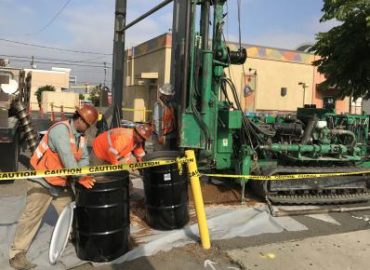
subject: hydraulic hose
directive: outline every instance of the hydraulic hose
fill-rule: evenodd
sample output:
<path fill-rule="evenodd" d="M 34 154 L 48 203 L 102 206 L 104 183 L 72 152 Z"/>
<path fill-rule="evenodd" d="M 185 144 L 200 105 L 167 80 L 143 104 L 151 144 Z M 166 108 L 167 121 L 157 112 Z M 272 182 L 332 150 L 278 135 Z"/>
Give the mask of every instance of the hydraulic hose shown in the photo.
<path fill-rule="evenodd" d="M 352 131 L 340 129 L 332 129 L 331 132 L 331 134 L 336 136 L 339 135 L 349 135 L 347 136 L 351 137 L 352 141 L 348 144 L 346 145 L 350 147 L 351 147 L 351 148 L 355 146 L 356 142 L 356 137 L 354 133 Z"/>
<path fill-rule="evenodd" d="M 311 139 L 313 131 L 317 124 L 318 119 L 316 115 L 313 115 L 315 116 L 311 119 L 309 121 L 304 131 L 303 137 L 301 143 L 303 144 L 307 144 L 310 139 Z"/>

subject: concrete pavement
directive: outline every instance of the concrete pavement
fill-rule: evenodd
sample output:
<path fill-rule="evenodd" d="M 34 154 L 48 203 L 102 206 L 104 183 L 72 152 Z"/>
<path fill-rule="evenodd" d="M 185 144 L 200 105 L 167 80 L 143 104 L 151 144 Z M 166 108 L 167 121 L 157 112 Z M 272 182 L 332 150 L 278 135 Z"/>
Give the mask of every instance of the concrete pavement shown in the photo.
<path fill-rule="evenodd" d="M 274 270 L 278 269 L 291 270 L 312 270 L 316 269 L 335 270 L 363 270 L 370 269 L 370 230 L 323 236 L 321 236 L 286 242 L 269 244 L 267 245 L 231 250 L 226 252 L 229 257 L 243 269 L 252 270 Z"/>

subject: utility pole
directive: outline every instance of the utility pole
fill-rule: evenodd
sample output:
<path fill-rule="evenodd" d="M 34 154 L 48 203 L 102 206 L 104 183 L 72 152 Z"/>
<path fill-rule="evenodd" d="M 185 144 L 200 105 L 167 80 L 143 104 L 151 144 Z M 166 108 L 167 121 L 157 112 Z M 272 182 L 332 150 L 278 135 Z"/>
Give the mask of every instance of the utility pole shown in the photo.
<path fill-rule="evenodd" d="M 112 127 L 118 127 L 120 123 L 119 122 L 122 116 L 122 110 L 123 92 L 123 88 L 125 84 L 124 64 L 125 42 L 125 31 L 122 31 L 126 24 L 126 20 L 127 0 L 116 0 L 115 13 L 114 37 L 113 52 L 112 82 L 112 94 L 113 112 Z"/>
<path fill-rule="evenodd" d="M 33 55 L 31 61 L 31 63 L 30 64 L 32 69 L 36 69 L 35 59 Z"/>
<path fill-rule="evenodd" d="M 106 62 L 104 62 L 104 79 L 103 86 L 106 87 L 106 79 L 107 69 Z"/>
<path fill-rule="evenodd" d="M 305 104 L 305 89 L 309 86 L 307 84 L 303 82 L 299 82 L 298 85 L 301 85 L 303 89 L 303 108 Z"/>

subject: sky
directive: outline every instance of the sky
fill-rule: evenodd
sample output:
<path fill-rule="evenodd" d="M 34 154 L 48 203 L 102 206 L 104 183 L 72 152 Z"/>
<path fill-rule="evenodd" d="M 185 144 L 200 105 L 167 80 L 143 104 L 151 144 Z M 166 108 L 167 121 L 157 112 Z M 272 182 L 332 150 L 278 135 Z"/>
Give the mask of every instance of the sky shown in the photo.
<path fill-rule="evenodd" d="M 115 0 L 34 0 L 30 1 L 14 0 L 0 0 L 0 58 L 8 58 L 12 66 L 30 68 L 31 57 L 34 56 L 37 68 L 48 69 L 52 66 L 70 68 L 72 69 L 71 75 L 77 76 L 78 83 L 103 83 L 105 78 L 107 86 L 111 84 L 111 64 L 112 60 L 114 16 Z M 289 49 L 295 49 L 302 44 L 314 42 L 316 33 L 329 30 L 335 23 L 318 23 L 322 13 L 323 0 L 240 0 L 241 6 L 241 38 L 243 43 Z M 169 31 L 172 26 L 172 3 L 133 27 L 126 32 L 126 47 L 131 47 Z M 237 0 L 228 0 L 224 10 L 228 14 L 225 18 L 225 38 L 230 41 L 238 41 Z M 131 21 L 158 4 L 164 0 L 127 0 L 127 24 Z M 80 52 L 69 52 L 46 48 L 41 48 L 5 41 L 6 40 L 71 50 Z"/>

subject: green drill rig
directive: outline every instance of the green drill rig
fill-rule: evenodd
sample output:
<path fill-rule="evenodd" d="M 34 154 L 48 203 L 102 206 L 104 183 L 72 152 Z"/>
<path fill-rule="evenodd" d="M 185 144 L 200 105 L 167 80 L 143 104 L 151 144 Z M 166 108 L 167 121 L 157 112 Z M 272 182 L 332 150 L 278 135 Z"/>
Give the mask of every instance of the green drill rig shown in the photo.
<path fill-rule="evenodd" d="M 311 173 L 351 172 L 364 170 L 370 166 L 369 159 L 368 133 L 369 121 L 368 116 L 350 115 L 338 115 L 328 109 L 318 109 L 312 106 L 298 109 L 295 117 L 285 116 L 269 117 L 256 115 L 249 117 L 243 114 L 236 89 L 232 81 L 225 76 L 225 69 L 234 64 L 244 64 L 247 57 L 244 47 L 234 51 L 226 45 L 223 34 L 225 0 L 199 0 L 197 1 L 187 1 L 184 17 L 183 56 L 181 61 L 172 65 L 177 69 L 184 71 L 181 76 L 175 76 L 175 89 L 181 89 L 176 97 L 180 105 L 179 124 L 180 148 L 191 148 L 196 150 L 199 164 L 202 170 L 245 175 L 275 175 Z M 276 181 L 249 181 L 253 189 L 263 197 L 274 202 L 299 204 L 359 202 L 369 200 L 367 175 L 356 174 L 348 176 L 316 178 L 300 180 Z M 196 17 L 200 17 L 199 28 L 196 23 Z M 174 33 L 174 37 L 179 39 L 178 33 Z M 241 181 L 243 188 L 246 181 Z M 176 54 L 177 47 L 173 45 Z M 212 16 L 210 10 L 214 11 Z"/>

